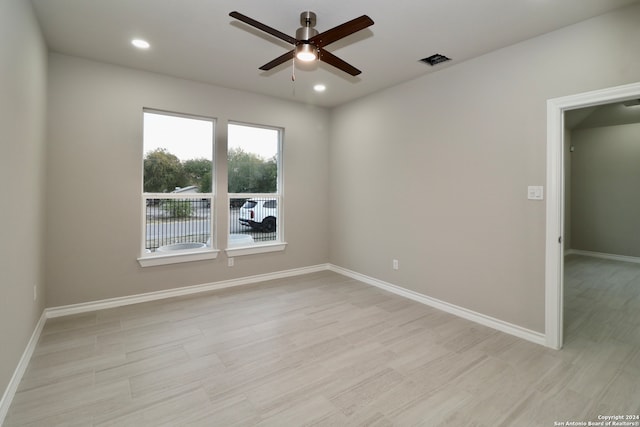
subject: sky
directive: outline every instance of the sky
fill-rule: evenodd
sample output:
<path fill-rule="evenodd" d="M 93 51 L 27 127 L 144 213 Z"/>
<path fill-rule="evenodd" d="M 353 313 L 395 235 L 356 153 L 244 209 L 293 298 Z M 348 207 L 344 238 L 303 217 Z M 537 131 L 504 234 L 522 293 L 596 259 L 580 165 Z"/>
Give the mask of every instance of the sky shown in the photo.
<path fill-rule="evenodd" d="M 229 124 L 228 129 L 228 149 L 241 147 L 246 152 L 256 153 L 266 161 L 277 154 L 278 146 L 278 131 L 275 129 L 233 124 Z"/>
<path fill-rule="evenodd" d="M 201 158 L 212 160 L 213 121 L 209 120 L 144 112 L 144 131 L 143 142 L 145 154 L 158 148 L 164 148 L 170 153 L 176 155 L 181 161 Z M 245 152 L 252 152 L 267 160 L 277 154 L 278 146 L 278 131 L 275 129 L 235 124 L 229 124 L 228 131 L 228 142 L 229 148 L 242 147 Z"/>
<path fill-rule="evenodd" d="M 213 121 L 145 112 L 144 119 L 143 141 L 145 154 L 158 148 L 164 148 L 170 153 L 175 155 L 182 161 L 191 159 L 202 158 L 213 160 Z"/>

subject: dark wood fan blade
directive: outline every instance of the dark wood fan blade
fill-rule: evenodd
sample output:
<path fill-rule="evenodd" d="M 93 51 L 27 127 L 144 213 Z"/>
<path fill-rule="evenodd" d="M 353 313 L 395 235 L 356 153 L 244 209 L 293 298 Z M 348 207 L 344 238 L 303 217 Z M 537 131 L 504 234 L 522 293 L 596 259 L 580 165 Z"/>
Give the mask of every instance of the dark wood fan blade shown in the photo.
<path fill-rule="evenodd" d="M 228 15 L 243 22 L 278 38 L 291 44 L 295 45 L 298 41 L 297 39 L 279 31 L 273 28 L 259 22 L 236 11 L 233 11 Z"/>
<path fill-rule="evenodd" d="M 366 28 L 374 24 L 374 21 L 366 15 L 363 15 L 317 35 L 308 40 L 310 42 L 320 48 L 343 38 L 349 35 Z"/>
<path fill-rule="evenodd" d="M 285 62 L 293 59 L 294 57 L 294 50 L 292 50 L 288 52 L 260 67 L 259 68 L 260 70 L 264 70 L 266 71 L 271 69 Z"/>
<path fill-rule="evenodd" d="M 353 76 L 359 75 L 362 72 L 346 62 L 329 52 L 323 49 L 319 49 L 319 59 Z"/>

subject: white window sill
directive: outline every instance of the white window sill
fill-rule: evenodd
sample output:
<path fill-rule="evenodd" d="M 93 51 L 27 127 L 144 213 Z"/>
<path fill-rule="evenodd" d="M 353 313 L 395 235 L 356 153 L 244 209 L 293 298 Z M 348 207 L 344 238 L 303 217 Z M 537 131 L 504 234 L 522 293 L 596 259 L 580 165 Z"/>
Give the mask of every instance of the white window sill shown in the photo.
<path fill-rule="evenodd" d="M 146 254 L 146 256 L 138 258 L 139 264 L 143 267 L 147 267 L 196 261 L 216 259 L 220 251 L 208 249 L 207 250 L 197 251 L 186 251 L 182 252 L 176 251 L 176 253 L 168 254 Z"/>
<path fill-rule="evenodd" d="M 280 243 L 259 244 L 248 246 L 236 247 L 228 248 L 225 250 L 228 257 L 232 257 L 264 253 L 273 252 L 284 251 L 287 245 L 287 242 L 278 242 Z"/>

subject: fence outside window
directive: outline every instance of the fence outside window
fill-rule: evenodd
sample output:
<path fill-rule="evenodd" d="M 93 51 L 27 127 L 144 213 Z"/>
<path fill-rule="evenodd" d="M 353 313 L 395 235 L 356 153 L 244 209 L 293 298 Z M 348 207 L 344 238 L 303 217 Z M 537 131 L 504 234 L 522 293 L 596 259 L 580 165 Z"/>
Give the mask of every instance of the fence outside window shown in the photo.
<path fill-rule="evenodd" d="M 169 194 L 145 194 L 143 198 L 144 208 L 144 225 L 143 252 L 161 252 L 171 249 L 193 249 L 210 246 L 212 241 L 212 211 L 213 205 L 211 196 L 198 194 L 198 197 L 186 197 L 182 194 L 173 196 Z"/>
<path fill-rule="evenodd" d="M 198 194 L 192 197 L 186 197 L 182 194 L 161 193 L 163 194 L 145 194 L 143 198 L 144 226 L 143 253 L 167 252 L 171 250 L 192 249 L 211 247 L 213 239 L 212 226 L 213 196 Z M 242 246 L 280 241 L 281 199 L 279 195 L 236 194 L 229 196 L 229 247 Z"/>
<path fill-rule="evenodd" d="M 234 245 L 236 241 L 243 245 L 250 244 L 250 239 L 240 236 L 250 236 L 254 243 L 263 243 L 280 241 L 281 229 L 281 197 L 277 194 L 231 194 L 229 197 L 229 206 L 230 234 L 229 238 L 230 246 Z"/>

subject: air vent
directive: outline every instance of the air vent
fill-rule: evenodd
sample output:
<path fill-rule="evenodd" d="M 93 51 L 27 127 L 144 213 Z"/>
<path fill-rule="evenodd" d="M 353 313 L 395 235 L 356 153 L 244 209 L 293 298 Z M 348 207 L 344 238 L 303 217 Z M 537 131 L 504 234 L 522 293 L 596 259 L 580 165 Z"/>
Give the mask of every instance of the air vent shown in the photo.
<path fill-rule="evenodd" d="M 428 57 L 422 59 L 419 61 L 429 64 L 430 66 L 434 66 L 440 63 L 445 62 L 450 60 L 450 58 L 449 58 L 444 55 L 440 54 L 435 54 Z"/>

